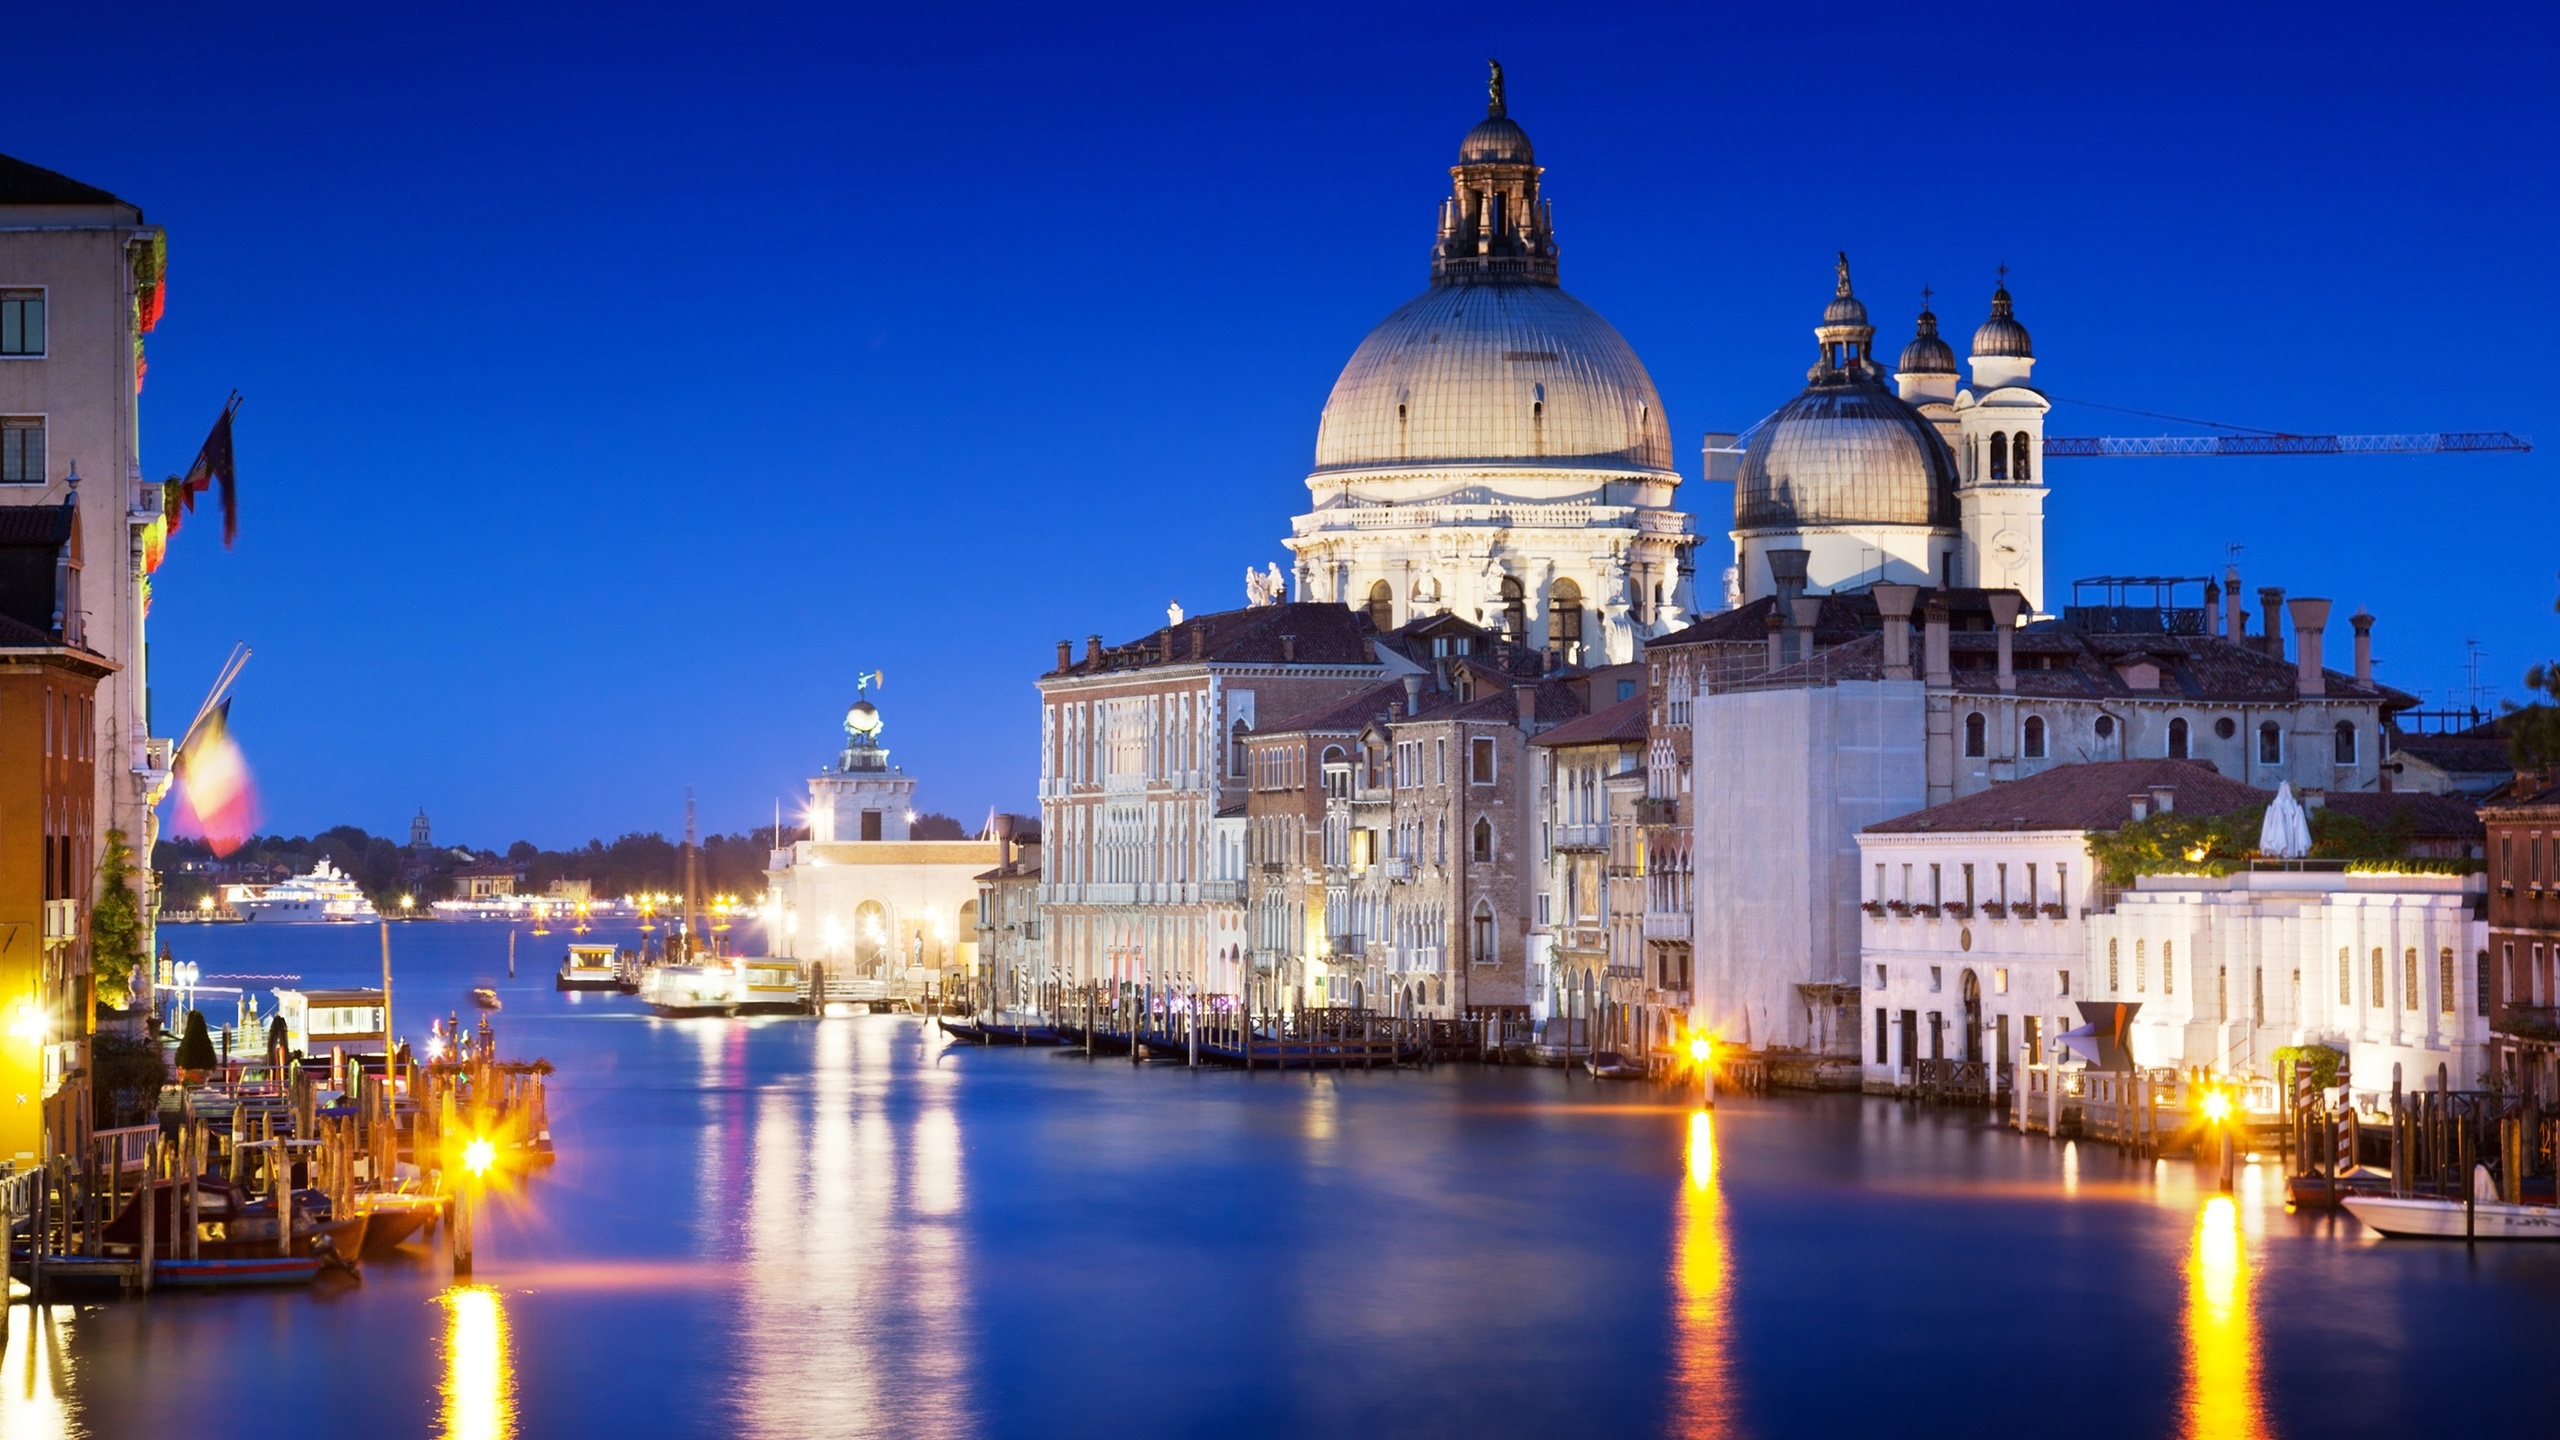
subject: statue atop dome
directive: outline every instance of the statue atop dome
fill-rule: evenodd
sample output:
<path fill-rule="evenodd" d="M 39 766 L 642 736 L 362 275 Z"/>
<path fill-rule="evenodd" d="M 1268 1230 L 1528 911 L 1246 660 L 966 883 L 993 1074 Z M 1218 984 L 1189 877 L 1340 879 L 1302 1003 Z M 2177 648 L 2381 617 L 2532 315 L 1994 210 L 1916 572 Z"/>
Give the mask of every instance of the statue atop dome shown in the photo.
<path fill-rule="evenodd" d="M 1488 117 L 1493 118 L 1503 118 L 1507 114 L 1505 95 L 1503 67 L 1498 59 L 1488 59 L 1490 71 Z"/>

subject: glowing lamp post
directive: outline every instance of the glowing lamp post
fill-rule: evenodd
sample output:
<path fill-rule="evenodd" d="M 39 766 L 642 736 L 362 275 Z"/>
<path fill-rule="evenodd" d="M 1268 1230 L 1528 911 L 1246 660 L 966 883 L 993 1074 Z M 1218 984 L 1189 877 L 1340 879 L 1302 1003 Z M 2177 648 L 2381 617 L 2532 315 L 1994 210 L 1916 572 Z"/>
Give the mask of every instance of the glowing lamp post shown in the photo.
<path fill-rule="evenodd" d="M 461 1153 L 462 1168 L 466 1178 L 462 1192 L 456 1198 L 452 1245 L 454 1270 L 456 1276 L 468 1276 L 472 1270 L 472 1220 L 485 1176 L 495 1161 L 496 1153 L 493 1143 L 483 1135 L 475 1134 L 464 1146 Z"/>
<path fill-rule="evenodd" d="M 1712 1109 L 1715 1103 L 1713 1060 L 1713 1043 L 1712 1038 L 1702 1033 L 1692 1036 L 1689 1042 L 1689 1054 L 1699 1073 L 1703 1108 Z"/>
<path fill-rule="evenodd" d="M 2233 1104 L 2228 1092 L 2219 1086 L 2207 1091 L 2203 1099 L 2203 1110 L 2208 1123 L 2217 1133 L 2219 1141 L 2219 1188 L 2228 1193 L 2233 1187 L 2233 1145 L 2230 1130 Z"/>

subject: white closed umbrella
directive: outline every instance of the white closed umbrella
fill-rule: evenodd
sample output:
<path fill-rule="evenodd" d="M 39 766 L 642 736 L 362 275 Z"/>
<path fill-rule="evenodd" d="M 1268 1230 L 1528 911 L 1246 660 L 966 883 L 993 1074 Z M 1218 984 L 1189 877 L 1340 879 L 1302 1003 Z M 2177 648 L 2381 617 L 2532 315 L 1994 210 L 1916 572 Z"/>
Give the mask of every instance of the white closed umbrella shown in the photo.
<path fill-rule="evenodd" d="M 2266 810 L 2258 843 L 2260 853 L 2276 858 L 2297 859 L 2307 856 L 2311 846 L 2307 814 L 2292 792 L 2289 781 L 2281 784 L 2274 800 Z"/>

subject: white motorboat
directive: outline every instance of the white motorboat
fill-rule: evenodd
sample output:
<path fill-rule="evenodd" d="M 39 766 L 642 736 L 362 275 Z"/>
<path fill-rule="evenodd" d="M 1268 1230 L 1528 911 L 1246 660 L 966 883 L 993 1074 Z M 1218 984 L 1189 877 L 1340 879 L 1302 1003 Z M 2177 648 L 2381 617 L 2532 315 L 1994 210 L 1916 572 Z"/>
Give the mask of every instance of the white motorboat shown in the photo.
<path fill-rule="evenodd" d="M 727 963 L 706 964 L 661 964 L 644 972 L 638 994 L 654 1013 L 664 1016 L 734 1015 L 739 1002 L 739 977 L 733 966 Z"/>
<path fill-rule="evenodd" d="M 2380 1195 L 2349 1195 L 2341 1202 L 2361 1223 L 2390 1238 L 2560 1241 L 2560 1206 L 2512 1204 L 2496 1198 L 2495 1185 L 2484 1166 L 2474 1168 L 2474 1199 L 2469 1203 L 2439 1198 Z"/>
<path fill-rule="evenodd" d="M 621 988 L 619 960 L 615 947 L 609 944 L 597 945 L 574 944 L 569 946 L 555 981 L 557 990 L 617 990 Z"/>
<path fill-rule="evenodd" d="M 243 895 L 232 903 L 244 921 L 272 924 L 349 923 L 379 919 L 378 914 L 357 883 L 324 858 L 310 872 Z"/>

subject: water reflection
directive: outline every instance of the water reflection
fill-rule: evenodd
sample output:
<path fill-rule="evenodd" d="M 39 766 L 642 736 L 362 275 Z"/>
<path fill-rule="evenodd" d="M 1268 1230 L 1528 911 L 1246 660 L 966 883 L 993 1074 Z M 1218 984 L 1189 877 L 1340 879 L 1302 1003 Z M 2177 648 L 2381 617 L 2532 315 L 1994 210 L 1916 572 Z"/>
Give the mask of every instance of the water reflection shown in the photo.
<path fill-rule="evenodd" d="M 2183 1434 L 2193 1440 L 2262 1440 L 2267 1437 L 2250 1284 L 2239 1206 L 2229 1194 L 2209 1197 L 2198 1215 L 2188 1258 L 2187 1342 Z"/>
<path fill-rule="evenodd" d="M 68 1337 L 57 1317 L 69 1315 L 69 1308 L 11 1303 L 6 1310 L 6 1362 L 0 1365 L 0 1440 L 37 1440 L 82 1433 L 74 1424 L 65 1396 L 71 1387 L 71 1363 L 66 1346 Z"/>
<path fill-rule="evenodd" d="M 516 1384 L 503 1303 L 497 1291 L 487 1285 L 463 1285 L 447 1290 L 441 1298 L 448 1310 L 441 1435 L 447 1440 L 510 1440 L 516 1433 Z"/>
<path fill-rule="evenodd" d="M 1689 1437 L 1719 1437 L 1730 1432 L 1733 1406 L 1728 1348 L 1726 1226 L 1717 1185 L 1717 1156 L 1711 1111 L 1690 1114 L 1686 1150 L 1687 1185 L 1682 1190 L 1674 1275 L 1672 1434 Z"/>

